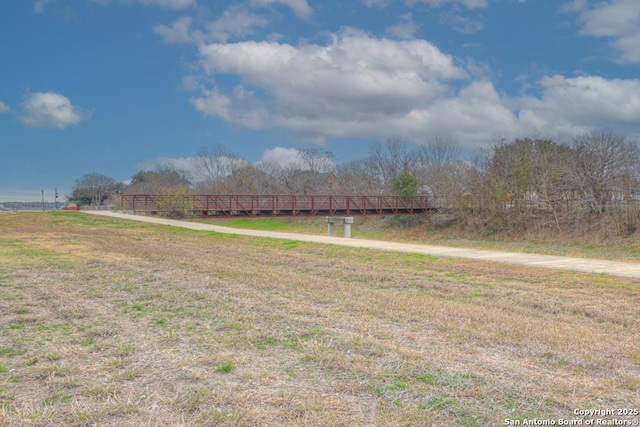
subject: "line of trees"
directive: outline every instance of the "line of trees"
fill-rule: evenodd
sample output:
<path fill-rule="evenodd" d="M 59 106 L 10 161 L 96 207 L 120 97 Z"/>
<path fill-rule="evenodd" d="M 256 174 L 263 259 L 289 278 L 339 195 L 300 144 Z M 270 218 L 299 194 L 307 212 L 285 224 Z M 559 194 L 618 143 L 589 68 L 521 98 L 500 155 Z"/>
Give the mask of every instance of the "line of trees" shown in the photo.
<path fill-rule="evenodd" d="M 113 192 L 182 195 L 195 193 L 208 194 L 399 194 L 403 195 L 424 194 L 430 197 L 432 205 L 439 208 L 439 214 L 428 219 L 435 226 L 456 224 L 461 227 L 488 234 L 499 231 L 519 233 L 528 231 L 581 232 L 588 230 L 614 231 L 622 235 L 635 232 L 640 214 L 640 153 L 636 142 L 614 132 L 592 131 L 577 138 L 570 144 L 561 144 L 545 138 L 521 138 L 498 143 L 477 152 L 472 160 L 462 159 L 460 146 L 450 138 L 438 136 L 419 144 L 412 144 L 394 136 L 370 145 L 368 157 L 337 165 L 331 152 L 319 149 L 299 150 L 298 161 L 286 166 L 275 163 L 251 163 L 222 147 L 203 148 L 198 154 L 195 170 L 183 171 L 169 166 L 136 174 L 128 185 L 119 185 L 108 180 L 102 180 L 103 195 L 96 194 L 94 183 L 97 174 L 91 174 L 78 181 L 70 197 L 97 205 Z"/>
<path fill-rule="evenodd" d="M 545 139 L 523 139 L 495 146 L 484 155 L 483 179 L 480 187 L 475 191 L 489 195 L 488 215 L 481 215 L 490 227 L 520 231 L 535 228 L 550 228 L 560 232 L 564 231 L 605 230 L 612 226 L 619 235 L 634 233 L 637 227 L 640 198 L 640 156 L 637 143 L 613 132 L 593 131 L 580 136 L 571 145 L 561 145 Z"/>

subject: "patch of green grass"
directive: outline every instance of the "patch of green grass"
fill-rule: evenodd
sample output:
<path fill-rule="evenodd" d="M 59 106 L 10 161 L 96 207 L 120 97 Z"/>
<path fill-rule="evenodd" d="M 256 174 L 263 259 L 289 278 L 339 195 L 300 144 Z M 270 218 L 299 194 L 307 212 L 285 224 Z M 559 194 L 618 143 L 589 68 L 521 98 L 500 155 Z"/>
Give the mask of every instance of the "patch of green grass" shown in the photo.
<path fill-rule="evenodd" d="M 8 392 L 6 389 L 0 388 L 0 404 L 11 402 L 15 400 L 16 396 L 15 392 Z M 0 413 L 1 415 L 2 411 L 4 405 L 1 405 L 0 408 Z"/>
<path fill-rule="evenodd" d="M 42 355 L 42 357 L 43 360 L 51 361 L 55 361 L 60 360 L 61 356 L 56 353 L 50 352 L 48 352 Z"/>
<path fill-rule="evenodd" d="M 134 345 L 130 343 L 125 343 L 121 342 L 119 343 L 118 343 L 113 353 L 115 355 L 113 356 L 122 357 L 130 355 L 134 352 Z"/>
<path fill-rule="evenodd" d="M 72 333 L 71 327 L 69 323 L 57 323 L 59 324 L 37 326 L 34 330 L 39 332 L 44 331 L 61 331 L 64 335 L 68 335 Z"/>
<path fill-rule="evenodd" d="M 436 370 L 436 371 L 420 375 L 415 378 L 416 381 L 439 387 L 442 387 L 453 391 L 457 391 L 466 388 L 475 377 L 473 374 L 452 372 L 441 370 Z"/>
<path fill-rule="evenodd" d="M 306 246 L 307 244 L 303 242 L 296 240 L 287 240 L 279 239 L 264 237 L 251 237 L 250 240 L 261 245 L 262 246 L 270 248 L 283 248 L 290 249 L 295 248 L 301 246 Z"/>
<path fill-rule="evenodd" d="M 448 394 L 429 398 L 420 404 L 420 408 L 427 410 L 434 413 L 445 414 L 456 420 L 456 425 L 463 426 L 477 427 L 489 425 L 494 425 L 485 417 L 478 415 L 473 405 L 463 401 L 456 397 Z"/>
<path fill-rule="evenodd" d="M 83 346 L 89 346 L 95 344 L 95 342 L 94 338 L 89 338 L 80 342 L 80 345 Z"/>
<path fill-rule="evenodd" d="M 7 264 L 16 266 L 21 265 L 54 265 L 69 268 L 73 267 L 75 264 L 72 259 L 64 255 L 48 249 L 42 248 L 31 242 L 22 240 L 0 237 L 0 264 Z"/>
<path fill-rule="evenodd" d="M 455 281 L 464 281 L 467 277 L 467 275 L 463 273 L 461 273 L 447 272 L 446 274 L 445 272 L 445 277 L 451 279 Z"/>
<path fill-rule="evenodd" d="M 215 367 L 214 372 L 218 373 L 227 374 L 232 372 L 235 368 L 234 364 L 231 362 L 226 362 L 224 363 L 219 365 Z"/>
<path fill-rule="evenodd" d="M 285 339 L 280 341 L 281 345 L 288 348 L 297 350 L 301 348 L 300 342 L 298 338 L 288 335 Z"/>
<path fill-rule="evenodd" d="M 168 324 L 168 320 L 165 318 L 158 318 L 153 321 L 153 323 L 155 326 L 166 327 Z"/>
<path fill-rule="evenodd" d="M 301 335 L 300 335 L 299 339 L 304 341 L 308 341 L 312 340 L 317 341 L 324 341 L 326 337 L 326 333 L 322 328 L 318 327 L 313 327 L 309 329 L 309 331 Z"/>
<path fill-rule="evenodd" d="M 50 406 L 54 405 L 58 403 L 62 403 L 71 401 L 73 399 L 73 395 L 67 394 L 57 393 L 53 395 L 44 399 L 43 404 L 46 406 Z"/>
<path fill-rule="evenodd" d="M 3 365 L 0 365 L 0 373 L 5 373 L 9 371 L 9 368 Z"/>
<path fill-rule="evenodd" d="M 301 242 L 300 241 L 292 240 L 286 240 L 281 243 L 285 248 L 294 248 L 299 246 Z"/>
<path fill-rule="evenodd" d="M 472 293 L 472 297 L 477 298 L 482 297 L 484 294 L 484 290 L 482 289 L 474 289 Z"/>
<path fill-rule="evenodd" d="M 0 357 L 13 357 L 19 355 L 21 355 L 25 353 L 24 351 L 21 351 L 10 348 L 0 348 Z"/>
<path fill-rule="evenodd" d="M 242 236 L 234 234 L 220 233 L 221 232 L 211 231 L 204 231 L 203 233 L 208 236 L 213 237 L 224 239 L 224 238 L 229 239 L 241 238 Z"/>
<path fill-rule="evenodd" d="M 152 311 L 154 311 L 154 308 L 149 306 L 145 306 L 144 304 L 140 303 L 134 303 L 124 309 L 125 313 L 130 313 L 133 317 L 137 317 L 142 316 Z"/>
<path fill-rule="evenodd" d="M 640 288 L 637 284 L 625 283 L 618 278 L 611 276 L 605 274 L 600 275 L 593 280 L 594 285 L 604 288 L 621 289 L 625 289 L 633 291 L 639 290 Z"/>
<path fill-rule="evenodd" d="M 433 411 L 441 411 L 447 408 L 453 407 L 457 407 L 460 403 L 455 399 L 451 398 L 447 395 L 440 397 L 433 397 L 425 401 L 421 406 L 423 409 L 427 409 Z"/>
<path fill-rule="evenodd" d="M 262 341 L 258 342 L 255 344 L 258 349 L 262 350 L 266 349 L 267 345 L 274 346 L 278 345 L 280 342 L 277 338 L 273 337 L 267 337 Z"/>
<path fill-rule="evenodd" d="M 232 220 L 225 223 L 224 226 L 239 228 L 243 228 L 260 230 L 281 231 L 292 231 L 301 229 L 301 224 L 294 222 L 287 218 L 249 218 L 247 219 L 242 219 Z"/>
<path fill-rule="evenodd" d="M 97 227 L 104 228 L 128 230 L 126 229 L 145 230 L 150 230 L 154 227 L 161 227 L 154 224 L 147 224 L 136 221 L 124 220 L 113 218 L 97 216 L 77 211 L 54 211 L 43 214 L 52 218 L 51 223 L 61 226 L 68 225 L 76 227 L 89 227 L 93 228 Z"/>
<path fill-rule="evenodd" d="M 288 368 L 284 370 L 287 373 L 288 377 L 288 379 L 292 379 L 294 377 L 298 374 L 298 370 L 292 368 Z"/>
<path fill-rule="evenodd" d="M 104 412 L 103 410 L 92 411 L 90 410 L 85 410 L 78 412 L 75 416 L 76 420 L 84 425 L 94 425 L 94 422 L 98 420 L 103 416 Z"/>
<path fill-rule="evenodd" d="M 418 263 L 423 263 L 436 261 L 440 259 L 439 257 L 432 255 L 428 254 L 412 253 L 408 253 L 404 254 L 404 256 L 405 261 L 410 261 Z"/>
<path fill-rule="evenodd" d="M 617 242 L 613 244 L 595 244 L 573 243 L 564 241 L 520 239 L 511 240 L 483 238 L 482 239 L 447 235 L 431 240 L 431 243 L 445 246 L 492 250 L 565 256 L 574 257 L 612 260 L 617 261 L 635 261 L 640 258 L 640 247 L 632 244 L 621 244 Z"/>
<path fill-rule="evenodd" d="M 387 383 L 386 389 L 391 390 L 406 390 L 410 388 L 411 387 L 410 380 L 408 377 L 402 376 L 398 376 L 391 378 L 391 379 L 388 385 Z"/>
<path fill-rule="evenodd" d="M 129 283 L 124 285 L 123 285 L 121 289 L 125 292 L 131 294 L 135 293 L 137 289 L 137 285 L 135 284 Z"/>

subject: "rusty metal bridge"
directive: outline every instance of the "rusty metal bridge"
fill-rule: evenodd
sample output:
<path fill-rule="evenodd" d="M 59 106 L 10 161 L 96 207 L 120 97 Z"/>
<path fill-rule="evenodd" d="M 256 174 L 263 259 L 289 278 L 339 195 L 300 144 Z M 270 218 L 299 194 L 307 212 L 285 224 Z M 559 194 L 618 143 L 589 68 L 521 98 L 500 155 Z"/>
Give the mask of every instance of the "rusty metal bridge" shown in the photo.
<path fill-rule="evenodd" d="M 180 195 L 160 195 L 137 194 L 133 195 L 121 195 L 121 210 L 150 214 L 187 213 L 208 216 L 271 216 L 336 215 L 406 215 L 426 213 L 429 209 L 427 196 L 386 196 L 374 195 L 344 196 L 322 195 Z"/>

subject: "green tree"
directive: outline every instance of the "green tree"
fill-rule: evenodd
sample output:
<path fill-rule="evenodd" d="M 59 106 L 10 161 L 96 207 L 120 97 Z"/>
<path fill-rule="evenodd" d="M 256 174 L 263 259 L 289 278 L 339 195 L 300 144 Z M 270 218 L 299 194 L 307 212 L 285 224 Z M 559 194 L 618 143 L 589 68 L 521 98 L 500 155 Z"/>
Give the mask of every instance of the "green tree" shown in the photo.
<path fill-rule="evenodd" d="M 393 188 L 396 194 L 402 196 L 414 196 L 418 194 L 418 183 L 415 177 L 411 174 L 407 172 L 403 172 L 403 173 L 395 177 L 392 181 Z"/>

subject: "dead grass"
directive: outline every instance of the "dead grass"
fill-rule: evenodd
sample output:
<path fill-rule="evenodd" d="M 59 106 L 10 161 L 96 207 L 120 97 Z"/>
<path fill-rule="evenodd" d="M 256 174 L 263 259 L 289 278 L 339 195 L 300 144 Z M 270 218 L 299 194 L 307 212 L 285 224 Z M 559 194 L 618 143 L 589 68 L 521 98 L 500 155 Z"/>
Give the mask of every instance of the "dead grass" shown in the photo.
<path fill-rule="evenodd" d="M 85 216 L 35 213 L 0 215 L 0 426 L 90 425 L 157 426 L 264 425 L 381 425 L 489 426 L 503 424 L 505 419 L 542 418 L 570 418 L 574 409 L 630 407 L 640 402 L 640 281 L 478 262 L 230 236 Z"/>

